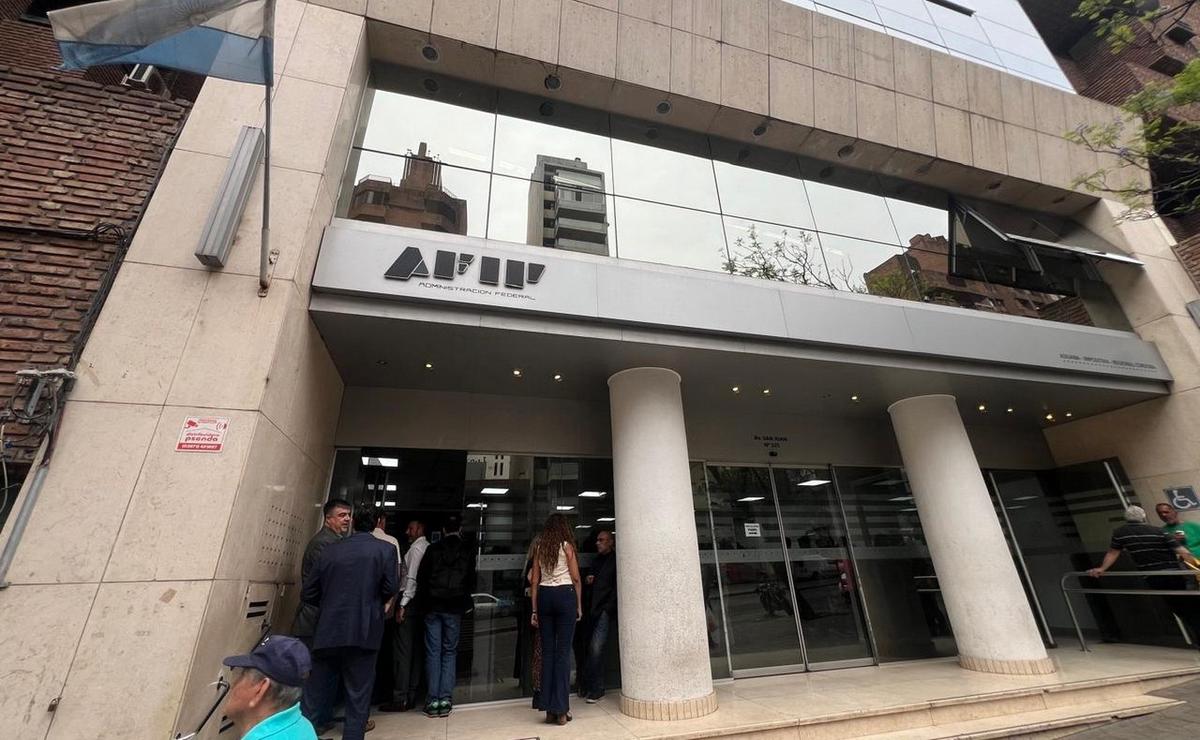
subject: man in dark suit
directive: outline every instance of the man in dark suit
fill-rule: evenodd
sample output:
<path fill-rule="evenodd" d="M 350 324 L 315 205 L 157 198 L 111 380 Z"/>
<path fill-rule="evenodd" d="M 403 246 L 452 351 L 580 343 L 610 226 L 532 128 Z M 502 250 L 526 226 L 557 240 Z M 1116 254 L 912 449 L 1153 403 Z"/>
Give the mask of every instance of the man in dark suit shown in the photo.
<path fill-rule="evenodd" d="M 320 531 L 311 538 L 305 549 L 302 562 L 301 584 L 307 581 L 314 570 L 322 551 L 330 544 L 340 541 L 348 535 L 350 529 L 352 506 L 347 500 L 339 498 L 331 498 L 323 507 L 323 525 Z M 294 619 L 291 634 L 299 639 L 311 650 L 317 619 L 318 606 L 300 602 Z"/>
<path fill-rule="evenodd" d="M 361 510 L 354 513 L 352 536 L 325 547 L 313 570 L 304 581 L 301 596 L 302 603 L 318 606 L 319 614 L 313 639 L 313 670 L 305 687 L 303 712 L 322 733 L 332 724 L 327 714 L 340 677 L 344 686 L 345 700 L 345 721 L 342 740 L 361 740 L 366 730 L 378 651 L 383 636 L 385 604 L 399 592 L 395 547 L 372 536 L 376 516 L 371 510 Z"/>

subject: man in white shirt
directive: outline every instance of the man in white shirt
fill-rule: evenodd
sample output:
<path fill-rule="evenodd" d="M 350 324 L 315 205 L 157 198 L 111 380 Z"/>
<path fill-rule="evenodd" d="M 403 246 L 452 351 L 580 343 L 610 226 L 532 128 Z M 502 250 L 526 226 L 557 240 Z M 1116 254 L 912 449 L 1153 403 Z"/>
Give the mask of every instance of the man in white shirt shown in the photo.
<path fill-rule="evenodd" d="M 425 536 L 425 524 L 418 520 L 412 520 L 406 528 L 406 536 L 410 544 L 401 564 L 401 591 L 395 613 L 397 628 L 394 643 L 396 701 L 380 705 L 379 710 L 385 712 L 404 712 L 410 710 L 418 698 L 421 679 L 424 675 L 423 662 L 423 650 L 424 640 L 422 620 L 413 612 L 418 605 L 412 603 L 417 591 L 417 579 L 422 559 L 429 544 Z"/>

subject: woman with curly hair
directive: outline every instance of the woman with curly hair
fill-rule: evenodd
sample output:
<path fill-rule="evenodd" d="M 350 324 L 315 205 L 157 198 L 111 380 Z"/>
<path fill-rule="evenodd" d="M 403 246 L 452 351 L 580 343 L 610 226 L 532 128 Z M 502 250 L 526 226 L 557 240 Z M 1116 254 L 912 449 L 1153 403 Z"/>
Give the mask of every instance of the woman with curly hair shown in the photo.
<path fill-rule="evenodd" d="M 582 587 L 572 529 L 563 514 L 553 514 L 548 519 L 536 542 L 532 560 L 532 609 L 531 624 L 539 630 L 542 652 L 541 696 L 547 723 L 563 725 L 572 719 L 569 709 L 571 655 L 575 626 L 582 615 Z"/>

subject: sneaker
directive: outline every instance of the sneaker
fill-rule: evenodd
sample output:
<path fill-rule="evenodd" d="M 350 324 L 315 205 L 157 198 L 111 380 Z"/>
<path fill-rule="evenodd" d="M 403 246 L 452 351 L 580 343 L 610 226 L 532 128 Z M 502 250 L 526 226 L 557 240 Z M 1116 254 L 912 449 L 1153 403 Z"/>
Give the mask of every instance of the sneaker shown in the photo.
<path fill-rule="evenodd" d="M 430 700 L 425 706 L 423 712 L 427 717 L 436 718 L 440 716 L 439 712 L 440 702 L 436 700 Z"/>
<path fill-rule="evenodd" d="M 595 704 L 599 702 L 600 696 L 590 695 L 585 698 L 586 704 Z"/>
<path fill-rule="evenodd" d="M 445 718 L 451 714 L 452 710 L 452 701 L 448 700 L 442 700 L 439 704 L 438 713 L 438 717 Z"/>

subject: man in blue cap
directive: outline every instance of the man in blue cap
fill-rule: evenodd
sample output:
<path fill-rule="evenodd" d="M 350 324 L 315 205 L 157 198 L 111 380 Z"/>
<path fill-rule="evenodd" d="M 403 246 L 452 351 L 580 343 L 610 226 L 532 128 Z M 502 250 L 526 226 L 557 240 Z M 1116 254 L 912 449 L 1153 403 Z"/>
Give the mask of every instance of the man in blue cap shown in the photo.
<path fill-rule="evenodd" d="M 308 649 L 297 639 L 285 636 L 268 636 L 249 654 L 226 657 L 222 663 L 234 670 L 224 710 L 243 740 L 317 740 L 311 723 L 301 714 L 299 702 L 305 681 L 311 668 L 311 659 Z"/>

